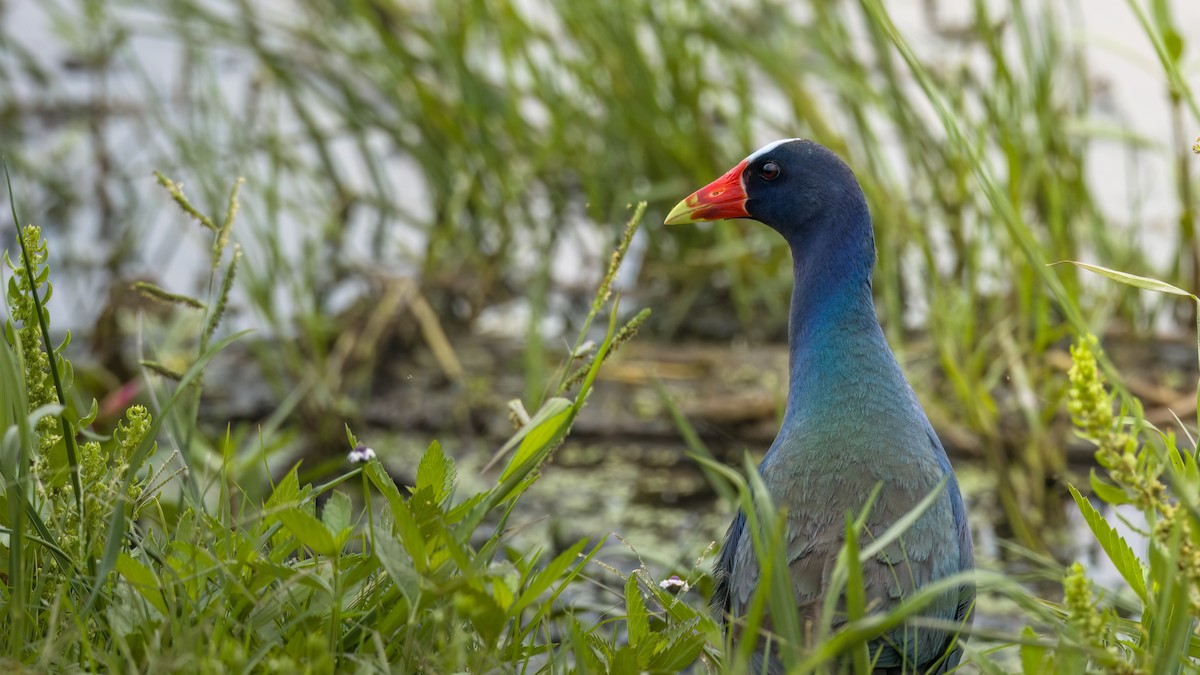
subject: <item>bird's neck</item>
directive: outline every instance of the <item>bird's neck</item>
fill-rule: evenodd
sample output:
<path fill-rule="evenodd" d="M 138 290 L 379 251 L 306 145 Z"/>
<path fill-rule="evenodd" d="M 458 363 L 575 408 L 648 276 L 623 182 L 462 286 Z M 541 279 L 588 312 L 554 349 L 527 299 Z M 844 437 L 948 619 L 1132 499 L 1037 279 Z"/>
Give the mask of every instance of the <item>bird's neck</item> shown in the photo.
<path fill-rule="evenodd" d="M 887 344 L 875 313 L 871 290 L 871 275 L 874 262 L 874 247 L 869 216 L 865 203 L 859 198 L 829 212 L 824 222 L 813 223 L 805 242 L 791 242 L 794 265 L 794 282 L 789 329 L 790 362 L 788 403 L 783 424 L 812 424 L 814 419 L 845 416 L 848 396 L 871 395 L 862 389 L 876 389 L 881 395 L 905 386 L 903 376 Z"/>

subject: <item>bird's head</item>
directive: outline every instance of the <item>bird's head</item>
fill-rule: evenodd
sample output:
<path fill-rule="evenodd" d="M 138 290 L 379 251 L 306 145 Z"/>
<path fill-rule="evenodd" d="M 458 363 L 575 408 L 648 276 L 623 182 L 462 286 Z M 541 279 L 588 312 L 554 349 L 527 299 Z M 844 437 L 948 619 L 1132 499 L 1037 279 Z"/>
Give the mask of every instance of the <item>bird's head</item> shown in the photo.
<path fill-rule="evenodd" d="M 677 204 L 664 221 L 669 225 L 734 218 L 751 218 L 772 227 L 793 244 L 801 244 L 815 234 L 814 223 L 821 222 L 823 227 L 845 220 L 841 218 L 825 219 L 831 210 L 850 208 L 848 204 L 863 204 L 861 189 L 848 166 L 831 151 L 815 142 L 799 139 L 783 139 L 769 144 L 753 153 L 722 176 Z"/>

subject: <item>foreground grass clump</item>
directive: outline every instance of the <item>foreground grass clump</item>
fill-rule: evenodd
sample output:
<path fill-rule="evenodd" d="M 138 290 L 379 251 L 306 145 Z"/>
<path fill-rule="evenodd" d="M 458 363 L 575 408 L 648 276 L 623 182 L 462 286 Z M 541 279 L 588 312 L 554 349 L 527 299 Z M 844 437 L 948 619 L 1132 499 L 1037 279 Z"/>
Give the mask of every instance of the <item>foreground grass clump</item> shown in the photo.
<path fill-rule="evenodd" d="M 51 670 L 238 672 L 448 672 L 556 668 L 567 661 L 599 672 L 627 667 L 666 673 L 696 661 L 716 623 L 636 574 L 629 574 L 625 595 L 631 621 L 620 642 L 599 614 L 574 616 L 560 598 L 580 577 L 604 540 L 578 542 L 552 558 L 539 551 L 515 551 L 505 545 L 508 513 L 570 429 L 606 356 L 632 336 L 645 313 L 620 326 L 614 300 L 603 342 L 565 364 L 557 385 L 502 449 L 508 460 L 492 488 L 473 495 L 455 495 L 455 466 L 435 442 L 423 456 L 412 487 L 399 488 L 377 458 L 348 433 L 356 468 L 322 485 L 301 485 L 295 467 L 272 486 L 268 499 L 255 505 L 234 479 L 230 435 L 212 444 L 227 455 L 214 465 L 195 423 L 204 366 L 231 338 L 214 339 L 239 255 L 224 256 L 236 203 L 236 192 L 222 226 L 195 210 L 175 183 L 159 177 L 178 203 L 213 234 L 213 296 L 205 301 L 146 286 L 148 295 L 206 313 L 194 363 L 183 373 L 147 360 L 161 403 L 155 414 L 134 404 L 110 434 L 95 426 L 96 403 L 81 415 L 64 347 L 49 350 L 49 251 L 37 227 L 22 230 L 20 259 L 6 259 L 10 272 L 6 337 L 0 348 L 0 406 L 3 550 L 3 656 L 16 663 Z M 612 281 L 645 206 L 632 217 L 585 324 L 610 306 Z M 358 481 L 365 503 L 356 506 L 343 488 Z M 650 622 L 644 592 L 654 607 L 672 610 Z M 164 458 L 158 439 L 183 450 Z"/>

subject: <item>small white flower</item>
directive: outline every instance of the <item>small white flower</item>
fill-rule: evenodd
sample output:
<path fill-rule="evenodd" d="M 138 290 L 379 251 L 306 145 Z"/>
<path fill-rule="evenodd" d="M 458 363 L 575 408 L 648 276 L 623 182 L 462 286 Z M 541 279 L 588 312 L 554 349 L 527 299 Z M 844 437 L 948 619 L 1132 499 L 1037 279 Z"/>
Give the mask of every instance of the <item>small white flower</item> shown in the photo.
<path fill-rule="evenodd" d="M 660 588 L 672 594 L 677 594 L 688 591 L 691 586 L 677 575 L 673 575 L 659 583 Z"/>
<path fill-rule="evenodd" d="M 361 444 L 349 453 L 348 458 L 350 462 L 355 464 L 368 462 L 376 457 L 376 454 L 374 450 L 364 445 Z"/>

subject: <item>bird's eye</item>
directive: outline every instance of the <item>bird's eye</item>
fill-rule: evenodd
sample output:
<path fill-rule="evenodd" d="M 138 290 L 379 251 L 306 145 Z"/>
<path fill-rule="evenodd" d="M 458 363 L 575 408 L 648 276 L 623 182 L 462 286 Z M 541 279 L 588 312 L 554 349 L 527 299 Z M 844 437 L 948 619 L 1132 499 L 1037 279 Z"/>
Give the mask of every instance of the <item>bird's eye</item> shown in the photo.
<path fill-rule="evenodd" d="M 764 179 L 769 181 L 775 179 L 780 173 L 780 167 L 776 162 L 770 161 L 763 165 L 760 171 L 760 176 Z"/>

